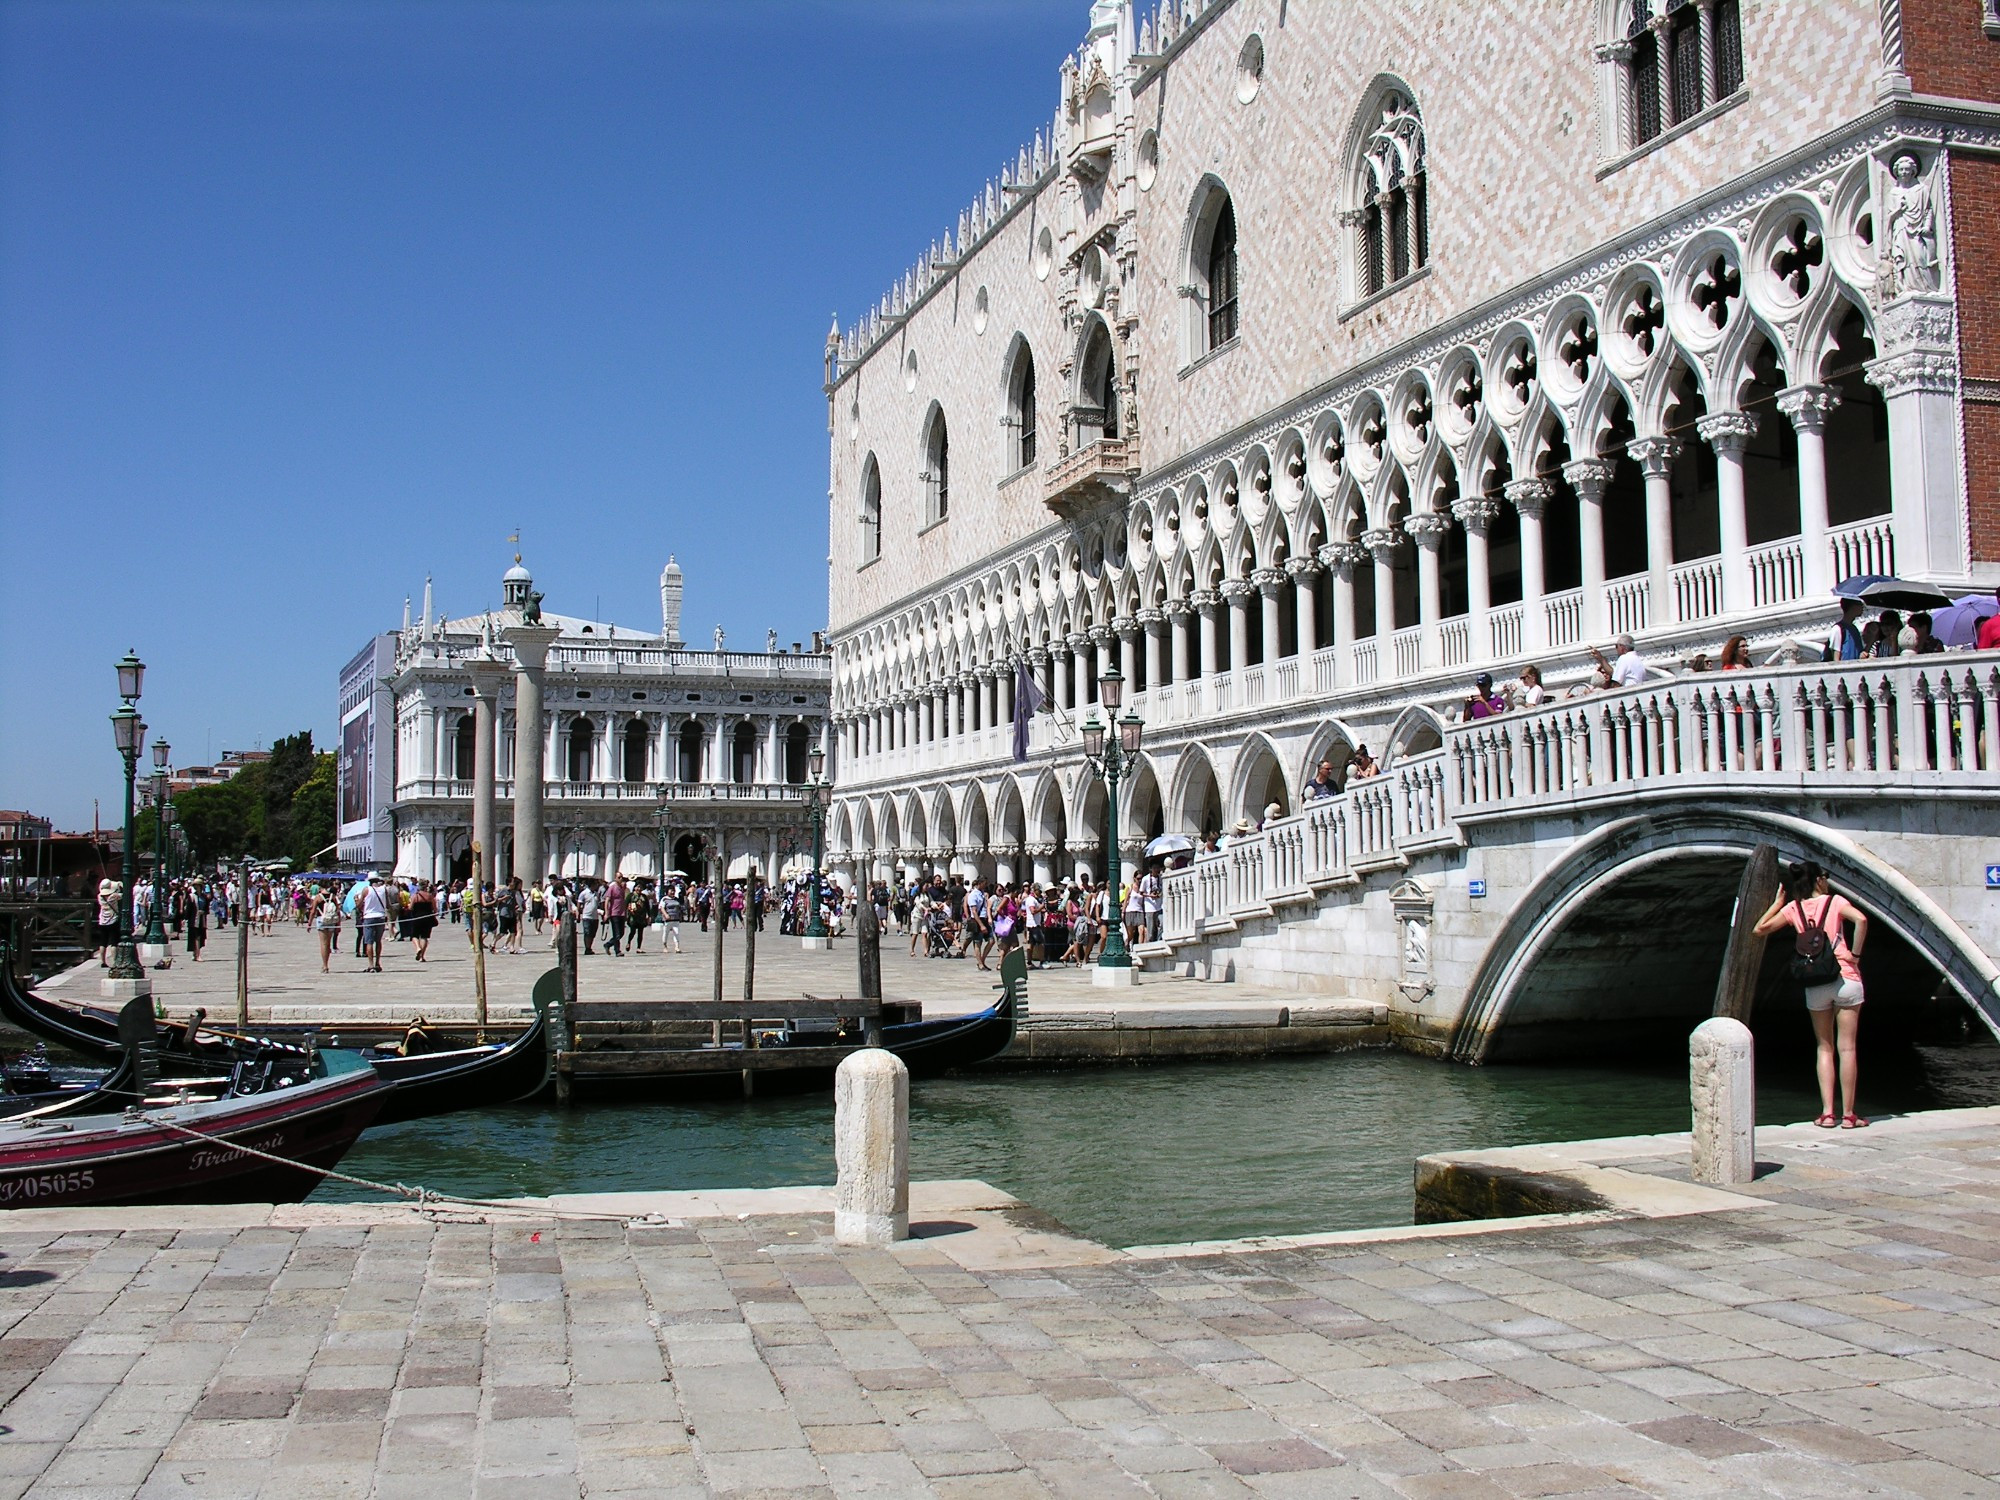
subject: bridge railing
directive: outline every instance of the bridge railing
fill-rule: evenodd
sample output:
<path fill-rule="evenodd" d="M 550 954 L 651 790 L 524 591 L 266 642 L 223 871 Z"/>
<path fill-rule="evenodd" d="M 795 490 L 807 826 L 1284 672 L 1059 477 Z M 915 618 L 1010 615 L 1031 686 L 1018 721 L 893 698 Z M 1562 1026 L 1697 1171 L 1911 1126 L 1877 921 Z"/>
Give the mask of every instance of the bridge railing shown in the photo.
<path fill-rule="evenodd" d="M 1983 653 L 1692 675 L 1450 727 L 1441 748 L 1397 761 L 1389 769 L 1202 855 L 1164 880 L 1163 937 L 1185 942 L 1371 872 L 1407 864 L 1413 854 L 1463 842 L 1465 823 L 1554 809 L 1562 804 L 1695 786 L 1822 790 L 1954 785 L 2000 788 L 2000 656 Z"/>

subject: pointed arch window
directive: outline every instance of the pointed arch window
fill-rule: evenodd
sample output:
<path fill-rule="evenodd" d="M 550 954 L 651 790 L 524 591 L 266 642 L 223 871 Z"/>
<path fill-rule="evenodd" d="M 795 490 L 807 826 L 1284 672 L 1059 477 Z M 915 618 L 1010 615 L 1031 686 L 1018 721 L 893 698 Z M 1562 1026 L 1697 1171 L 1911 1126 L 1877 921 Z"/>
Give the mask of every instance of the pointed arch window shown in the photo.
<path fill-rule="evenodd" d="M 1740 0 L 1600 0 L 1602 21 L 1596 56 L 1607 71 L 1603 99 L 1607 118 L 1616 124 L 1604 133 L 1607 154 L 1637 149 L 1741 91 L 1745 84 Z"/>
<path fill-rule="evenodd" d="M 859 552 L 861 566 L 879 559 L 881 552 L 882 530 L 882 499 L 879 467 L 872 452 L 864 462 L 859 520 L 861 532 Z"/>
<path fill-rule="evenodd" d="M 1429 260 L 1427 159 L 1422 121 L 1415 103 L 1408 94 L 1394 87 L 1384 90 L 1366 118 L 1349 176 L 1353 206 L 1345 217 L 1356 235 L 1353 260 L 1357 270 L 1354 288 L 1356 300 L 1377 295 L 1427 267 Z"/>
<path fill-rule="evenodd" d="M 947 424 L 941 409 L 933 407 L 925 429 L 922 476 L 926 495 L 926 526 L 948 519 L 950 495 L 950 450 Z"/>
<path fill-rule="evenodd" d="M 1210 242 L 1207 267 L 1208 297 L 1208 348 L 1217 348 L 1235 338 L 1238 332 L 1238 282 L 1236 221 L 1232 204 L 1225 194 Z"/>
<path fill-rule="evenodd" d="M 1102 319 L 1093 315 L 1077 366 L 1077 396 L 1072 412 L 1075 446 L 1081 448 L 1101 439 L 1114 439 L 1120 436 L 1119 385 L 1115 351 L 1110 333 Z"/>
<path fill-rule="evenodd" d="M 1009 473 L 1034 465 L 1037 452 L 1037 402 L 1035 366 L 1032 353 L 1024 339 L 1017 336 L 1012 347 L 1006 375 L 1006 413 L 1004 421 L 1009 449 Z"/>
<path fill-rule="evenodd" d="M 1238 224 L 1230 193 L 1213 176 L 1202 179 L 1190 211 L 1181 293 L 1187 308 L 1183 351 L 1187 364 L 1229 344 L 1239 335 L 1241 286 L 1238 252 Z"/>

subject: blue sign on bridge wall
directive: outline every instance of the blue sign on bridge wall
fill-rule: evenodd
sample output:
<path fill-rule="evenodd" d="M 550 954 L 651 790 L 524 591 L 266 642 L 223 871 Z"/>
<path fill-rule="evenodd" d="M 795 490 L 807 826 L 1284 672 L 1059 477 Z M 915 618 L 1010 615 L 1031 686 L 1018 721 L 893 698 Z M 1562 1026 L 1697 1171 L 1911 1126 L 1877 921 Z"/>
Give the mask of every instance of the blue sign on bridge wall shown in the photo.
<path fill-rule="evenodd" d="M 1988 889 L 2000 889 L 2000 864 L 1987 864 L 1985 868 L 1985 884 Z"/>
<path fill-rule="evenodd" d="M 1483 879 L 1473 879 L 1468 881 L 1468 893 L 1470 898 L 1484 898 L 1487 894 L 1487 885 Z M 1988 885 L 2000 885 L 2000 866 L 1988 867 Z"/>

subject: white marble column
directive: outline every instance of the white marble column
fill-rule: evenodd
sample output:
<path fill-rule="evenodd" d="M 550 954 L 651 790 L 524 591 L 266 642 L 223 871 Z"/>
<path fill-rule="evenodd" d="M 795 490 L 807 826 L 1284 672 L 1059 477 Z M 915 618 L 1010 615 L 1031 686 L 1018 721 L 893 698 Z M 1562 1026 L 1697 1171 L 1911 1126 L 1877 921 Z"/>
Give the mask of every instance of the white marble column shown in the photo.
<path fill-rule="evenodd" d="M 1168 627 L 1168 617 L 1162 609 L 1146 608 L 1139 611 L 1135 618 L 1145 637 L 1144 658 L 1147 691 L 1155 693 L 1166 685 L 1164 671 L 1167 654 L 1166 650 L 1165 633 Z"/>
<path fill-rule="evenodd" d="M 1605 593 L 1606 575 L 1603 508 L 1603 497 L 1613 475 L 1613 464 L 1601 458 L 1578 459 L 1564 466 L 1563 473 L 1578 497 L 1581 547 L 1581 625 L 1584 641 L 1602 641 L 1610 631 Z"/>
<path fill-rule="evenodd" d="M 1461 496 L 1452 504 L 1452 512 L 1466 534 L 1469 655 L 1474 662 L 1489 660 L 1495 656 L 1490 626 L 1491 592 L 1489 530 L 1500 509 L 1499 503 L 1488 495 Z"/>
<path fill-rule="evenodd" d="M 1117 616 L 1112 622 L 1112 629 L 1118 639 L 1118 657 L 1120 674 L 1124 678 L 1127 694 L 1138 688 L 1138 646 L 1139 622 L 1131 616 Z"/>
<path fill-rule="evenodd" d="M 1803 596 L 1809 600 L 1823 599 L 1839 580 L 1832 577 L 1824 429 L 1828 419 L 1841 400 L 1837 390 L 1823 385 L 1801 385 L 1779 392 L 1777 408 L 1793 422 L 1797 440 Z"/>
<path fill-rule="evenodd" d="M 1049 654 L 1053 669 L 1049 696 L 1054 706 L 1068 709 L 1071 656 L 1068 646 L 1052 644 Z"/>
<path fill-rule="evenodd" d="M 1367 549 L 1358 542 L 1349 541 L 1324 544 L 1318 551 L 1319 561 L 1333 572 L 1333 626 L 1337 685 L 1348 686 L 1354 682 L 1353 651 L 1358 632 L 1353 582 L 1354 570 L 1368 561 Z"/>
<path fill-rule="evenodd" d="M 1925 286 L 1943 273 L 1946 245 L 1938 244 L 1939 261 L 1926 271 L 1913 265 L 1899 296 L 1880 309 L 1874 335 L 1881 356 L 1866 365 L 1865 378 L 1884 394 L 1888 420 L 1892 532 L 1897 573 L 1913 577 L 1963 577 L 1970 565 L 1966 498 L 1959 454 L 1960 426 L 1958 328 L 1952 296 Z M 1940 168 L 1933 164 L 1928 173 L 1933 206 L 1941 197 Z"/>
<path fill-rule="evenodd" d="M 1197 590 L 1190 598 L 1199 615 L 1199 675 L 1205 678 L 1215 676 L 1219 670 L 1216 613 L 1221 607 L 1222 596 L 1218 591 L 1211 589 Z"/>
<path fill-rule="evenodd" d="M 1391 639 L 1395 631 L 1394 557 L 1404 540 L 1401 534 L 1387 529 L 1370 529 L 1360 539 L 1373 557 L 1375 591 L 1374 608 L 1379 670 L 1386 679 L 1394 669 Z"/>
<path fill-rule="evenodd" d="M 1429 511 L 1408 516 L 1404 522 L 1404 530 L 1414 541 L 1418 549 L 1420 649 L 1422 664 L 1429 669 L 1443 665 L 1441 628 L 1442 616 L 1440 565 L 1439 555 L 1443 541 L 1450 528 L 1450 520 L 1440 513 Z"/>
<path fill-rule="evenodd" d="M 515 625 L 505 632 L 516 658 L 515 709 L 514 826 L 514 874 L 531 886 L 545 877 L 547 859 L 544 808 L 544 787 L 547 769 L 543 757 L 549 731 L 543 720 L 545 654 L 561 632 L 554 626 Z"/>
<path fill-rule="evenodd" d="M 494 659 L 477 659 L 468 664 L 475 701 L 473 836 L 480 848 L 480 881 L 495 880 L 497 850 L 495 787 L 496 757 L 496 711 L 499 690 L 508 670 L 504 663 Z"/>
<path fill-rule="evenodd" d="M 1545 605 L 1545 570 L 1542 523 L 1552 488 L 1546 480 L 1531 478 L 1509 481 L 1502 492 L 1519 514 L 1523 621 L 1522 648 L 1530 654 L 1547 650 L 1549 638 Z"/>
<path fill-rule="evenodd" d="M 1649 609 L 1648 625 L 1656 630 L 1680 624 L 1672 579 L 1674 561 L 1671 466 L 1685 445 L 1677 438 L 1658 436 L 1635 439 L 1627 445 L 1627 452 L 1640 467 L 1645 487 Z"/>
<path fill-rule="evenodd" d="M 1300 659 L 1310 658 L 1319 647 L 1319 628 L 1317 613 L 1316 577 L 1323 569 L 1317 558 L 1310 556 L 1296 556 L 1286 560 L 1284 570 L 1293 582 L 1297 633 L 1296 654 Z M 1301 681 L 1302 690 L 1311 691 L 1311 684 Z"/>
<path fill-rule="evenodd" d="M 1247 579 L 1233 578 L 1222 581 L 1220 590 L 1230 613 L 1229 670 L 1239 678 L 1249 665 L 1248 626 L 1250 597 L 1256 586 Z"/>
<path fill-rule="evenodd" d="M 1723 613 L 1731 615 L 1749 610 L 1753 603 L 1752 581 L 1749 567 L 1743 453 L 1759 422 L 1754 414 L 1737 411 L 1719 411 L 1697 419 L 1697 433 L 1714 448 L 1717 464 L 1718 514 L 1722 571 Z"/>
<path fill-rule="evenodd" d="M 1173 682 L 1178 685 L 1187 681 L 1191 675 L 1189 643 L 1190 619 L 1194 612 L 1194 606 L 1188 598 L 1169 599 L 1165 608 L 1168 621 L 1169 639 L 1169 669 Z"/>
<path fill-rule="evenodd" d="M 1252 581 L 1260 593 L 1262 643 L 1258 661 L 1263 664 L 1274 665 L 1281 655 L 1282 627 L 1280 593 L 1285 581 L 1283 570 L 1275 567 L 1258 569 L 1252 574 Z"/>

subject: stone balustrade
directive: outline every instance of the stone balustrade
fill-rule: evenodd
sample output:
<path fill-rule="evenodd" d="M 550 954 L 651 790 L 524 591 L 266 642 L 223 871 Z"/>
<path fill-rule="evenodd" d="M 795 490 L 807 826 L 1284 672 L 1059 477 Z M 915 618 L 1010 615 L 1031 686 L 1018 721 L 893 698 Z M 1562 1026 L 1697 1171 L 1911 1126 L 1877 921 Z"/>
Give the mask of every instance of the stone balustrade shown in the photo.
<path fill-rule="evenodd" d="M 1951 654 L 1883 661 L 1809 665 L 1693 675 L 1453 726 L 1441 747 L 1409 758 L 1204 855 L 1164 880 L 1162 937 L 1168 945 L 1197 940 L 1379 870 L 1405 866 L 1414 854 L 1469 843 L 1478 824 L 1596 802 L 1622 807 L 1651 793 L 1914 792 L 1940 787 L 2000 790 L 2000 660 L 1993 653 Z"/>

